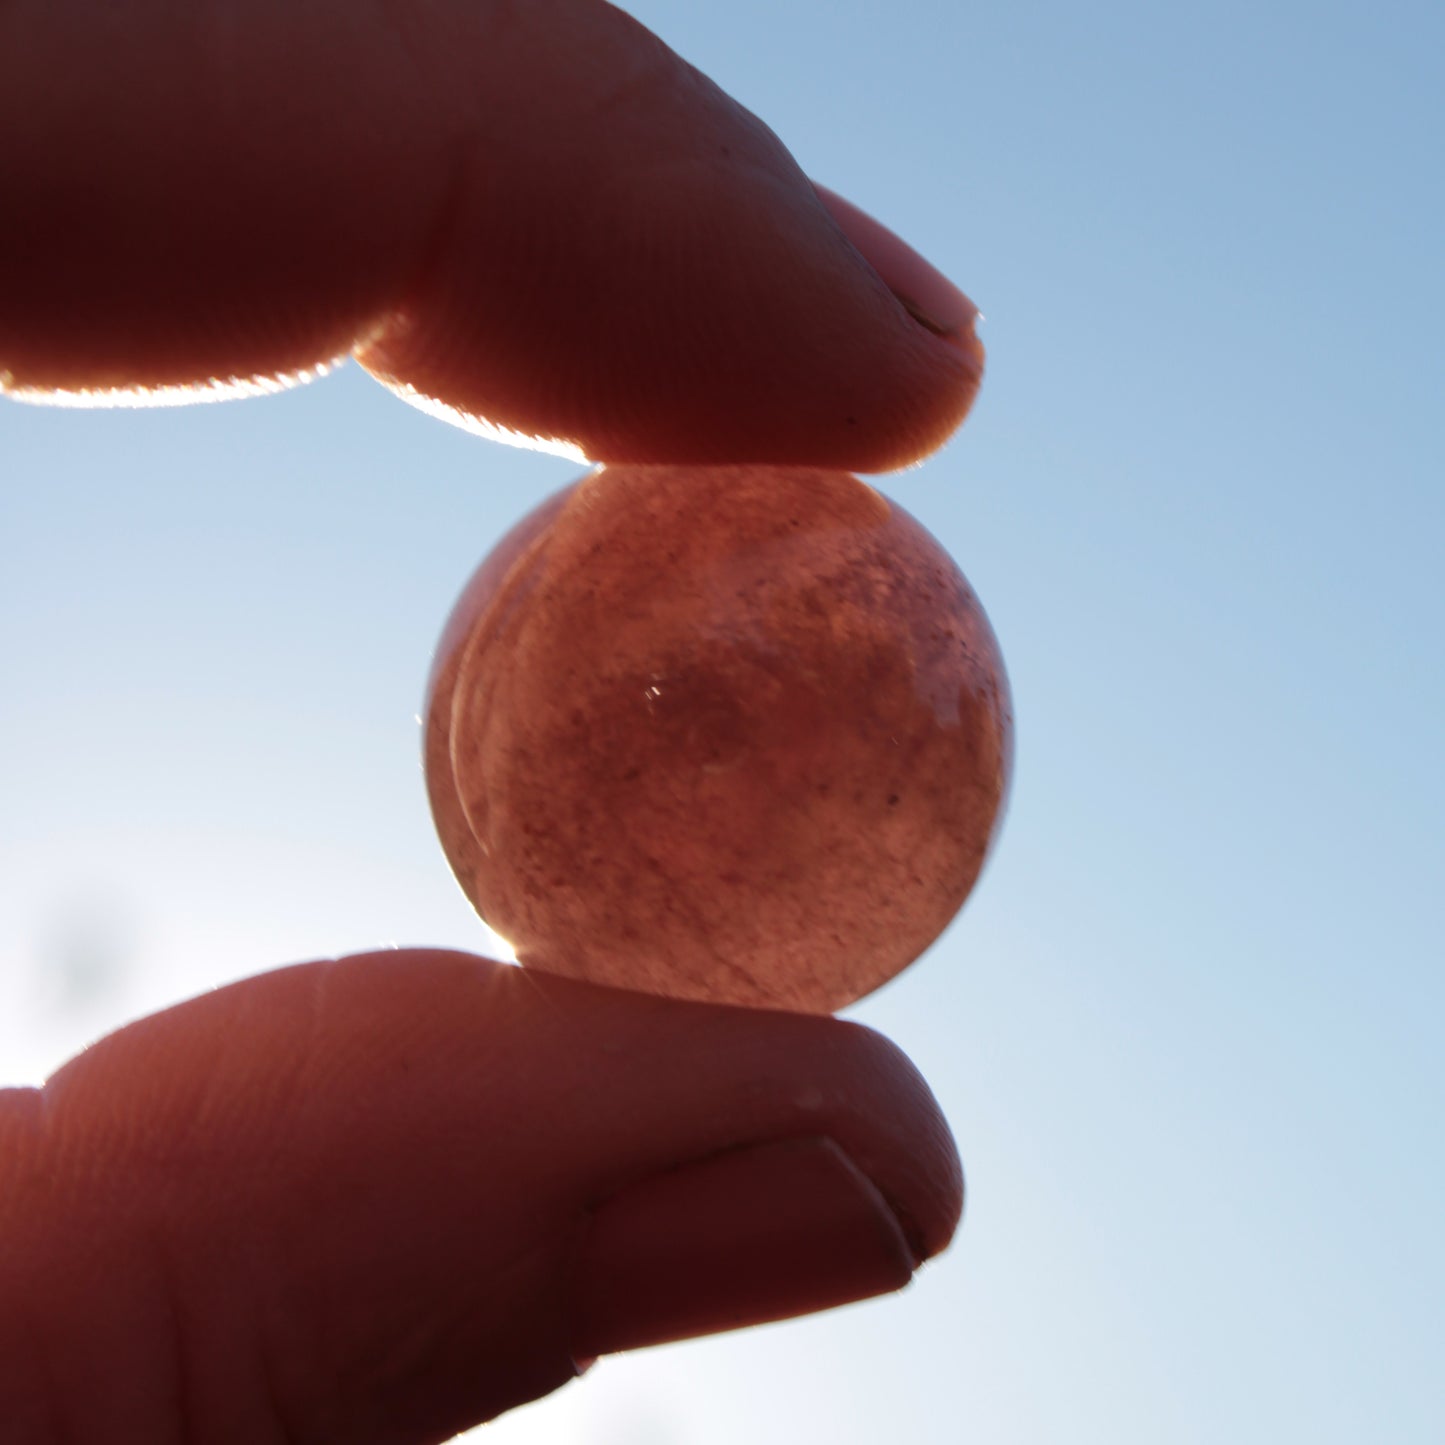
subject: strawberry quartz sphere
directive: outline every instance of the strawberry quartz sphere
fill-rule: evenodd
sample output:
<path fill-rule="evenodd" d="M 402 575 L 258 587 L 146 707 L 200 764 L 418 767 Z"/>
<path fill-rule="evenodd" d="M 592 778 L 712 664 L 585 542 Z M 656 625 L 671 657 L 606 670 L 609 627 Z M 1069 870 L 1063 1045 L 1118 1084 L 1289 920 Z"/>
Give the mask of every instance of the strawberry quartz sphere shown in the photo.
<path fill-rule="evenodd" d="M 429 794 L 444 849 L 468 898 L 527 966 L 594 982 L 681 998 L 803 1011 L 829 1012 L 879 987 L 924 951 L 959 909 L 981 870 L 1006 795 L 1011 753 L 1011 705 L 999 650 L 976 596 L 943 548 L 902 509 L 850 474 L 807 469 L 604 467 L 543 504 L 505 538 L 470 582 L 445 632 L 434 671 L 424 729 Z"/>

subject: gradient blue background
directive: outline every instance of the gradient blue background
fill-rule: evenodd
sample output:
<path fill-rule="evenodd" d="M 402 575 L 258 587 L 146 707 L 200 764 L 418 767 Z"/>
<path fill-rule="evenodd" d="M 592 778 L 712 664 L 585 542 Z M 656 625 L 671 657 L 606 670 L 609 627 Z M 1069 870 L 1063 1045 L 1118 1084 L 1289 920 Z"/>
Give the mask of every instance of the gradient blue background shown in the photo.
<path fill-rule="evenodd" d="M 1442 892 L 1442 481 L 1442 15 L 1428 4 L 989 4 L 642 0 L 632 11 L 775 127 L 807 168 L 909 237 L 984 306 L 991 371 L 971 422 L 944 454 L 883 484 L 953 550 L 989 608 L 1011 669 L 1018 717 L 1018 774 L 1003 843 L 966 913 L 925 961 L 851 1013 L 901 1042 L 929 1076 L 959 1135 L 971 1191 L 960 1241 L 903 1296 L 810 1321 L 604 1363 L 585 1382 L 482 1433 L 497 1445 L 856 1445 L 1431 1442 L 1445 1438 Z M 497 536 L 576 467 L 489 445 L 410 411 L 353 369 L 279 398 L 168 412 L 85 413 L 0 406 L 0 1082 L 35 1081 L 88 1038 L 142 1012 L 277 962 L 396 941 L 482 946 L 434 841 L 422 791 L 415 717 L 431 648 L 456 589 Z"/>

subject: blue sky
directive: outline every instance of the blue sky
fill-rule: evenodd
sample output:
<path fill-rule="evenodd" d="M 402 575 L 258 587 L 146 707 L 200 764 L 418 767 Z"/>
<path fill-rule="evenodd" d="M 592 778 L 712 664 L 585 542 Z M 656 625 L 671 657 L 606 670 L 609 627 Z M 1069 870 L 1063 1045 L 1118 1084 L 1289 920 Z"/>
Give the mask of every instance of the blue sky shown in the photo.
<path fill-rule="evenodd" d="M 500 1445 L 709 1445 L 790 1442 L 1030 1445 L 1441 1439 L 1445 1424 L 1438 1358 L 1445 1325 L 1442 870 L 1445 449 L 1442 445 L 1442 12 L 1425 4 L 793 4 L 647 2 L 632 11 L 774 127 L 813 176 L 879 214 L 982 305 L 991 367 L 972 420 L 942 455 L 882 484 L 951 548 L 988 607 L 1010 668 L 1020 731 L 1011 817 L 977 895 L 934 952 L 852 1014 L 897 1038 L 927 1073 L 956 1128 L 972 1190 L 960 1241 L 902 1297 L 815 1320 L 621 1360 L 485 1433 Z M 510 522 L 578 469 L 484 443 L 405 408 L 353 368 L 281 398 L 176 411 L 90 414 L 0 406 L 0 1080 L 35 1080 L 84 1040 L 137 1013 L 277 962 L 391 941 L 481 946 L 425 815 L 415 723 L 431 647 L 457 588 Z"/>

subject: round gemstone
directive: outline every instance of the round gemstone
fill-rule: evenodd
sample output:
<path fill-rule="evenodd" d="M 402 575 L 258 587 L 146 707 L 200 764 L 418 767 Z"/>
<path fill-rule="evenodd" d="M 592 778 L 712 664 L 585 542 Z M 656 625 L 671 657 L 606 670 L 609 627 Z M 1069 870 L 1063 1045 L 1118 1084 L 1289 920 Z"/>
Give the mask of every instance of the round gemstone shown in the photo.
<path fill-rule="evenodd" d="M 541 505 L 501 542 L 468 585 L 445 632 L 431 683 L 425 739 L 428 788 L 441 840 L 464 892 L 525 965 L 595 982 L 683 998 L 822 1012 L 850 1003 L 894 976 L 937 938 L 973 888 L 996 828 L 1010 773 L 1012 723 L 1006 675 L 992 630 L 969 584 L 941 546 L 899 506 L 849 474 L 803 468 L 604 467 Z"/>

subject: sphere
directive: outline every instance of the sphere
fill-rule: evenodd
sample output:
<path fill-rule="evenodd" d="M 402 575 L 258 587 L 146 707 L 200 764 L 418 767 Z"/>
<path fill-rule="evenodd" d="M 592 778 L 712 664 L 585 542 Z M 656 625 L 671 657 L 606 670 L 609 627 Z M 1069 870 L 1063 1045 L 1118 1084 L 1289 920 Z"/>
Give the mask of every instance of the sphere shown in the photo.
<path fill-rule="evenodd" d="M 464 892 L 525 965 L 598 983 L 689 999 L 825 1013 L 888 981 L 929 946 L 959 909 L 978 876 L 998 824 L 1012 760 L 1011 704 L 1000 652 L 977 598 L 944 549 L 904 510 L 849 474 L 800 468 L 604 467 L 542 504 L 501 542 L 468 585 L 441 640 L 424 725 L 428 790 L 441 841 Z"/>

